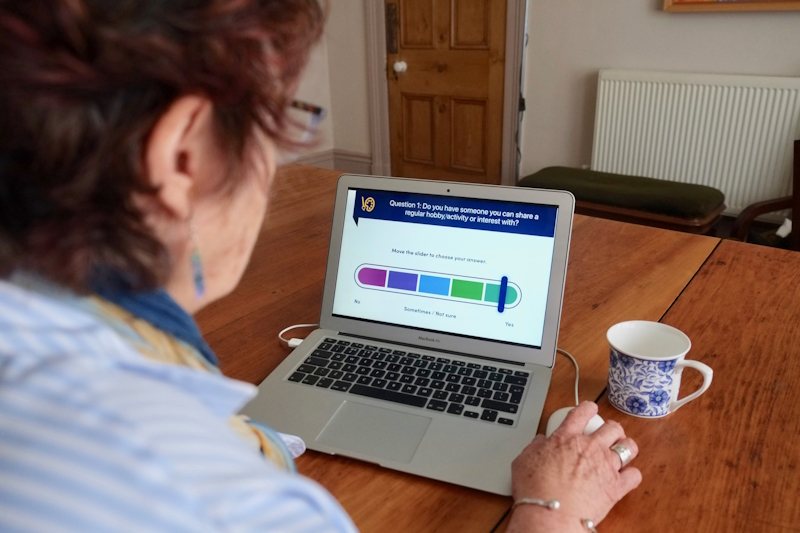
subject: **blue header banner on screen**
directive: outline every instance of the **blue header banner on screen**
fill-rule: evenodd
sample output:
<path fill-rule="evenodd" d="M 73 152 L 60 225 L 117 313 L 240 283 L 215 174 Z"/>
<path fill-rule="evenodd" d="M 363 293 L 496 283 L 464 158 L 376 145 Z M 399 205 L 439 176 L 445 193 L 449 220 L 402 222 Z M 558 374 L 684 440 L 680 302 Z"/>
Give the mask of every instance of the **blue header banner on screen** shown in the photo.
<path fill-rule="evenodd" d="M 364 190 L 357 190 L 356 202 L 354 208 L 353 217 L 357 226 L 359 218 L 363 218 L 472 229 L 549 237 L 554 237 L 557 212 L 557 207 L 503 202 L 402 193 Z"/>

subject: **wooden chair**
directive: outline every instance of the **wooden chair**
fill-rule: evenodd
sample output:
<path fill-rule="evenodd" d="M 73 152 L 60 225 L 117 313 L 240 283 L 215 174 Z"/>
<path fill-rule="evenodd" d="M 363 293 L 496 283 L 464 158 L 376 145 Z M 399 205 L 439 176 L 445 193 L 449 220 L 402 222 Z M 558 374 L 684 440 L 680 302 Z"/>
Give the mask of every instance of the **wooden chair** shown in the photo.
<path fill-rule="evenodd" d="M 732 236 L 746 243 L 751 225 L 755 218 L 766 213 L 790 209 L 792 213 L 793 229 L 789 237 L 789 248 L 796 251 L 800 251 L 800 140 L 796 140 L 794 144 L 793 163 L 793 183 L 792 196 L 754 203 L 745 208 L 736 219 L 732 232 Z"/>

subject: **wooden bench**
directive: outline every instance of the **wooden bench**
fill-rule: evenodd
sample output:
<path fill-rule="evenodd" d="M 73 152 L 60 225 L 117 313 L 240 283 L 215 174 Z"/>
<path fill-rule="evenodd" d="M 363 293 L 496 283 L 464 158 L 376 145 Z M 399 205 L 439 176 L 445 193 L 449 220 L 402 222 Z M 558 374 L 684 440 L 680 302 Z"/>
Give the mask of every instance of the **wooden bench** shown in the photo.
<path fill-rule="evenodd" d="M 524 178 L 517 184 L 524 187 L 567 190 L 576 197 L 576 213 L 585 215 L 704 235 L 712 230 L 719 221 L 725 208 L 724 194 L 713 187 L 634 176 L 630 176 L 564 167 L 548 167 Z"/>

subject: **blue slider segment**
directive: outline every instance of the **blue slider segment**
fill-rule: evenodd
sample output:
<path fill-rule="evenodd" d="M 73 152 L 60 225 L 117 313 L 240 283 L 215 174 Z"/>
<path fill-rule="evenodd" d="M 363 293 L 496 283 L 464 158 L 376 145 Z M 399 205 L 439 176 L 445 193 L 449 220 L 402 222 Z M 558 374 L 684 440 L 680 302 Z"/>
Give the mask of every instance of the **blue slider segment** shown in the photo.
<path fill-rule="evenodd" d="M 499 314 L 504 312 L 504 310 L 508 285 L 508 277 L 504 275 L 501 279 L 500 289 L 499 293 L 498 310 Z"/>
<path fill-rule="evenodd" d="M 434 276 L 420 275 L 418 292 L 423 293 L 445 296 L 449 296 L 450 292 L 450 278 L 436 277 Z"/>

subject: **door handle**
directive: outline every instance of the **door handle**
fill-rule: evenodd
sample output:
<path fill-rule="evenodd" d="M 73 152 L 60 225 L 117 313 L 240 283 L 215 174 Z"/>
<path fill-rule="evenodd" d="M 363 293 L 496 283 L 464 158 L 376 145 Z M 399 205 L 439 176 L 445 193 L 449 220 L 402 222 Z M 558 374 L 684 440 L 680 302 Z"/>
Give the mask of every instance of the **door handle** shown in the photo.
<path fill-rule="evenodd" d="M 394 63 L 393 68 L 394 72 L 397 74 L 403 73 L 407 71 L 408 66 L 406 62 L 404 61 L 399 61 Z"/>

